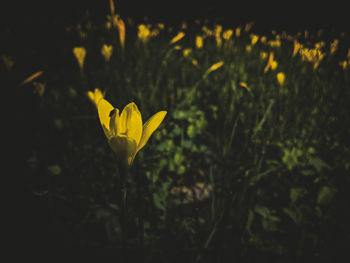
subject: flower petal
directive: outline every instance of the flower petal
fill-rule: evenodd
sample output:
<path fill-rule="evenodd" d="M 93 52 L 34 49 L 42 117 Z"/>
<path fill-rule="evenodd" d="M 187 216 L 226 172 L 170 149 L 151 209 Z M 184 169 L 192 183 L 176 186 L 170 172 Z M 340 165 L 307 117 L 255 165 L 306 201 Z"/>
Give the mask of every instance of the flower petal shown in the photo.
<path fill-rule="evenodd" d="M 159 126 L 163 120 L 167 113 L 167 111 L 160 111 L 152 116 L 143 126 L 142 136 L 140 142 L 137 147 L 137 152 L 145 146 L 148 140 L 153 133 Z"/>
<path fill-rule="evenodd" d="M 101 99 L 97 105 L 97 108 L 100 121 L 103 129 L 107 138 L 109 138 L 111 137 L 110 126 L 110 112 L 114 109 L 112 105 L 107 101 L 105 99 Z"/>
<path fill-rule="evenodd" d="M 112 150 L 116 153 L 117 157 L 117 159 L 123 163 L 124 164 L 131 165 L 136 154 L 136 143 L 134 139 L 129 137 L 123 136 L 117 136 L 115 137 L 111 137 L 108 142 Z"/>
<path fill-rule="evenodd" d="M 109 128 L 111 136 L 116 136 L 118 135 L 117 130 L 120 125 L 120 120 L 119 109 L 115 108 L 109 113 L 110 120 L 109 124 Z"/>
<path fill-rule="evenodd" d="M 139 144 L 142 134 L 142 119 L 141 114 L 138 109 L 135 103 L 131 102 L 126 106 L 125 107 L 122 112 L 120 118 L 120 127 L 117 127 L 118 134 L 124 135 L 131 138 L 135 140 L 137 146 Z"/>

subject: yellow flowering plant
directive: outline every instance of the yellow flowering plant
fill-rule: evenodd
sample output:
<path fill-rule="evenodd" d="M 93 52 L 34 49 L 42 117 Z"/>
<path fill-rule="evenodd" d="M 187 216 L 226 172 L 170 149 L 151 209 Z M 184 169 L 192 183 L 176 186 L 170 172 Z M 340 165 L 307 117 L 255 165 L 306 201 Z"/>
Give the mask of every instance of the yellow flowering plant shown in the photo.
<path fill-rule="evenodd" d="M 86 49 L 84 47 L 78 46 L 80 47 L 74 47 L 73 49 L 73 53 L 77 60 L 80 68 L 82 71 L 83 67 L 86 54 Z"/>
<path fill-rule="evenodd" d="M 199 49 L 203 47 L 203 38 L 200 36 L 196 36 L 196 41 L 195 39 L 196 47 Z"/>
<path fill-rule="evenodd" d="M 113 47 L 110 45 L 108 45 L 104 44 L 101 49 L 101 53 L 103 56 L 106 62 L 108 62 L 109 61 L 111 56 L 112 56 L 113 51 Z"/>
<path fill-rule="evenodd" d="M 97 107 L 97 103 L 98 104 L 100 100 L 104 98 L 104 94 L 100 89 L 96 88 L 95 88 L 93 92 L 92 91 L 88 91 L 87 94 L 88 97 L 93 104 Z"/>
<path fill-rule="evenodd" d="M 184 38 L 185 34 L 185 33 L 180 31 L 176 36 L 171 39 L 170 44 L 173 44 L 179 41 L 183 38 Z"/>
<path fill-rule="evenodd" d="M 167 113 L 167 111 L 161 111 L 153 115 L 148 121 L 143 124 L 141 114 L 134 102 L 132 102 L 125 106 L 120 115 L 119 113 L 119 109 L 115 108 L 105 99 L 100 99 L 97 105 L 98 114 L 101 124 L 109 145 L 116 154 L 118 160 L 122 165 L 127 167 L 132 165 L 134 159 L 138 151 L 140 151 L 146 144 L 153 133 L 160 125 Z"/>
<path fill-rule="evenodd" d="M 278 72 L 280 73 L 277 73 L 276 77 L 278 82 L 281 87 L 284 85 L 285 81 L 285 74 L 282 72 Z"/>

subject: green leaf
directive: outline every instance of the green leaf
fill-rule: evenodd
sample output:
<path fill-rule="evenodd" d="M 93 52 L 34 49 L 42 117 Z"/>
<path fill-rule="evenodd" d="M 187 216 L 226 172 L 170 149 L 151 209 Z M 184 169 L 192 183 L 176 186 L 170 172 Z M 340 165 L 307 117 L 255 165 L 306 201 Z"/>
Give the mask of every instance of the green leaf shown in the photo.
<path fill-rule="evenodd" d="M 313 166 L 314 166 L 317 171 L 318 172 L 319 172 L 324 168 L 329 168 L 329 167 L 323 160 L 318 157 L 312 157 L 309 159 L 309 163 Z"/>
<path fill-rule="evenodd" d="M 53 165 L 48 167 L 48 171 L 53 175 L 57 175 L 61 174 L 61 167 L 58 165 Z"/>
<path fill-rule="evenodd" d="M 294 204 L 300 199 L 307 194 L 307 190 L 303 188 L 291 188 L 290 191 L 290 197 L 292 206 Z"/>
<path fill-rule="evenodd" d="M 321 205 L 328 205 L 332 200 L 334 196 L 335 192 L 335 190 L 327 186 L 323 186 L 320 190 L 317 199 L 317 203 Z"/>

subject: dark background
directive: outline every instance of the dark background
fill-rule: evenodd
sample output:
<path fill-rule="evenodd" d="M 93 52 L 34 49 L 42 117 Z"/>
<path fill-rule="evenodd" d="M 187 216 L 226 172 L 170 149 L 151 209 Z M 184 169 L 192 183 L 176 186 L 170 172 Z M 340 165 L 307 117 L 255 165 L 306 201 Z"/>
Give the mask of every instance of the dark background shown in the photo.
<path fill-rule="evenodd" d="M 303 1 L 299 0 L 291 1 L 255 1 L 191 0 L 164 1 L 156 0 L 141 1 L 133 0 L 115 0 L 116 12 L 125 17 L 129 16 L 137 20 L 147 16 L 152 20 L 157 22 L 176 23 L 182 20 L 192 21 L 196 18 L 202 19 L 206 18 L 226 24 L 235 25 L 249 21 L 254 20 L 261 29 L 271 30 L 271 28 L 286 30 L 293 30 L 316 29 L 320 28 L 343 31 L 348 29 L 348 10 L 346 1 Z M 2 24 L 14 28 L 36 31 L 41 30 L 49 25 L 54 26 L 66 25 L 78 22 L 85 15 L 87 10 L 94 21 L 105 21 L 106 15 L 109 11 L 109 0 L 90 1 L 74 0 L 53 1 L 33 0 L 31 1 L 3 1 L 2 6 Z"/>

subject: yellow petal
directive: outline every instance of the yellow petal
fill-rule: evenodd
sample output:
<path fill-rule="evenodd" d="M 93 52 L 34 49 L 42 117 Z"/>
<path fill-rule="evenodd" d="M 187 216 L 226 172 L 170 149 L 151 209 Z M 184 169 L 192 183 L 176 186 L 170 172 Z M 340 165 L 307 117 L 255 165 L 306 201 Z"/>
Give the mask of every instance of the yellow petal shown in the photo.
<path fill-rule="evenodd" d="M 124 135 L 133 139 L 134 139 L 137 145 L 139 144 L 142 134 L 142 119 L 141 114 L 138 109 L 135 103 L 131 102 L 126 106 L 125 107 L 122 112 L 120 118 L 120 123 L 119 128 L 117 125 L 117 130 L 118 134 Z"/>
<path fill-rule="evenodd" d="M 117 136 L 118 134 L 118 128 L 120 125 L 120 120 L 119 109 L 116 108 L 112 110 L 109 115 L 110 117 L 109 125 L 109 129 L 111 136 Z"/>
<path fill-rule="evenodd" d="M 91 102 L 95 103 L 95 96 L 93 92 L 92 91 L 88 91 L 87 94 L 89 98 L 91 101 Z"/>
<path fill-rule="evenodd" d="M 104 96 L 101 90 L 97 88 L 95 88 L 94 93 L 95 103 L 98 104 L 99 100 L 103 98 Z"/>
<path fill-rule="evenodd" d="M 123 136 L 117 136 L 115 137 L 111 137 L 108 142 L 112 150 L 116 153 L 117 157 L 118 160 L 124 164 L 131 165 L 133 161 L 136 154 L 136 144 L 135 140 L 129 137 Z"/>
<path fill-rule="evenodd" d="M 110 112 L 114 109 L 112 105 L 106 100 L 105 99 L 101 99 L 97 105 L 98 113 L 101 124 L 107 138 L 109 138 L 111 137 L 111 133 L 109 128 L 110 126 Z"/>
<path fill-rule="evenodd" d="M 163 120 L 167 113 L 167 111 L 160 111 L 152 116 L 143 126 L 143 130 L 142 135 L 140 142 L 137 147 L 137 152 L 145 146 L 148 140 L 153 133 L 159 126 Z"/>

